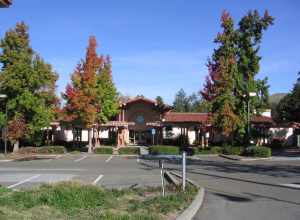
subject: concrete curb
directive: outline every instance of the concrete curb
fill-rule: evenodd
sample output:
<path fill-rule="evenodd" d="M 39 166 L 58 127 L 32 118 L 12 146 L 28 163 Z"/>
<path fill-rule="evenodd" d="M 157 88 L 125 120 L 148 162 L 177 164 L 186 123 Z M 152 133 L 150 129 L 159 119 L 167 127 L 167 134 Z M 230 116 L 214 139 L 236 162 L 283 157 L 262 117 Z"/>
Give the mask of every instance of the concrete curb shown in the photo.
<path fill-rule="evenodd" d="M 200 187 L 197 194 L 194 199 L 193 201 L 188 208 L 183 211 L 176 219 L 177 220 L 192 220 L 202 205 L 204 200 L 205 190 L 203 187 Z"/>
<path fill-rule="evenodd" d="M 252 161 L 267 160 L 271 160 L 272 158 L 273 157 L 263 158 L 247 158 L 234 155 L 227 155 L 221 154 L 218 156 L 228 159 L 238 161 Z"/>

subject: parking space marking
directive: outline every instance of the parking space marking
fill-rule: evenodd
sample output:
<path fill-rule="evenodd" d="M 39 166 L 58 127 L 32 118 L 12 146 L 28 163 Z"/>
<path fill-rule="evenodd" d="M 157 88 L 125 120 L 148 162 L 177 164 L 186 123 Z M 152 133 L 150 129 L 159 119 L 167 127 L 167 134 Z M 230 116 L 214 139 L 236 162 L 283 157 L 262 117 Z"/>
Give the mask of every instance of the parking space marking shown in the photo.
<path fill-rule="evenodd" d="M 107 159 L 105 161 L 106 163 L 110 161 L 113 157 L 113 155 L 112 155 Z"/>
<path fill-rule="evenodd" d="M 43 168 L 37 169 L 39 168 L 0 168 L 0 171 L 13 171 L 17 172 L 28 171 L 86 171 L 86 169 L 71 169 L 65 168 L 67 169 L 59 168 L 55 168 L 51 169 Z"/>
<path fill-rule="evenodd" d="M 87 158 L 89 156 L 86 155 L 78 159 L 74 160 L 74 162 L 78 162 Z"/>
<path fill-rule="evenodd" d="M 8 188 L 10 189 L 22 184 L 28 182 L 41 176 L 42 175 L 38 174 L 33 176 L 18 182 L 7 187 Z"/>
<path fill-rule="evenodd" d="M 92 184 L 95 185 L 102 179 L 104 175 L 100 174 L 93 182 Z"/>
<path fill-rule="evenodd" d="M 0 160 L 0 162 L 9 162 L 14 160 Z"/>
<path fill-rule="evenodd" d="M 281 184 L 279 185 L 284 186 L 294 188 L 300 189 L 300 184 Z"/>

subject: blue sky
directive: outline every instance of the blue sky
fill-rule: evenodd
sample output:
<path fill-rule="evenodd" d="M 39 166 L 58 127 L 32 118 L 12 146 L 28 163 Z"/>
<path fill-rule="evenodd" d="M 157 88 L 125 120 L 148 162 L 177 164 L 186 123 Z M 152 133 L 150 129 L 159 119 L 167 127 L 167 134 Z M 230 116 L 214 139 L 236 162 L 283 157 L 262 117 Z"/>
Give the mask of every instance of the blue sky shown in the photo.
<path fill-rule="evenodd" d="M 214 47 L 213 40 L 220 29 L 220 15 L 224 9 L 228 10 L 237 22 L 248 10 L 257 9 L 262 13 L 266 8 L 275 19 L 275 24 L 265 33 L 260 52 L 262 59 L 259 77 L 268 76 L 271 93 L 289 91 L 295 82 L 297 73 L 300 69 L 300 45 L 299 41 L 300 31 L 300 2 L 296 0 L 257 1 L 253 0 L 228 1 L 214 0 L 207 1 L 193 0 L 111 0 L 108 1 L 96 0 L 75 1 L 71 0 L 13 0 L 13 5 L 8 9 L 0 9 L 0 37 L 4 36 L 5 31 L 14 26 L 16 22 L 23 20 L 29 25 L 32 46 L 46 61 L 50 63 L 59 74 L 58 87 L 58 93 L 64 91 L 66 85 L 70 80 L 70 76 L 77 62 L 84 57 L 89 35 L 95 35 L 99 43 L 98 52 L 102 54 L 108 54 L 112 57 L 113 69 L 113 77 L 119 91 L 124 94 L 134 96 L 138 94 L 142 94 L 150 98 L 154 98 L 159 95 L 163 97 L 167 103 L 172 103 L 175 93 L 181 88 L 185 89 L 187 93 L 197 92 L 201 89 L 207 72 L 206 63 L 207 59 L 212 53 Z"/>

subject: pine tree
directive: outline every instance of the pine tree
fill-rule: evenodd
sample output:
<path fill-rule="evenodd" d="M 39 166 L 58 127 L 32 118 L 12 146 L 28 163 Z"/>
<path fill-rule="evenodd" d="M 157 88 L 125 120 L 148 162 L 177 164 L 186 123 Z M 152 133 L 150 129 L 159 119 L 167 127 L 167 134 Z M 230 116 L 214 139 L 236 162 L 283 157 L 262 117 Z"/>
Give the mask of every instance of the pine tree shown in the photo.
<path fill-rule="evenodd" d="M 24 138 L 36 145 L 41 144 L 42 133 L 42 128 L 49 126 L 54 117 L 54 109 L 57 98 L 55 94 L 55 84 L 58 78 L 57 74 L 53 71 L 51 66 L 44 61 L 30 46 L 28 28 L 23 22 L 17 24 L 15 28 L 9 30 L 1 41 L 0 46 L 2 50 L 0 57 L 0 62 L 2 66 L 0 74 L 0 93 L 7 95 L 8 116 L 9 134 L 8 138 L 14 146 L 14 150 L 18 150 L 19 140 Z M 2 102 L 1 110 L 2 118 L 4 113 L 4 105 Z M 18 131 L 12 128 L 23 127 Z"/>
<path fill-rule="evenodd" d="M 66 90 L 62 97 L 67 101 L 64 107 L 65 118 L 63 119 L 68 123 L 74 128 L 80 128 L 78 129 L 87 128 L 88 130 L 89 138 L 88 148 L 89 146 L 89 152 L 91 152 L 91 129 L 96 121 L 98 112 L 100 112 L 100 104 L 97 98 L 97 74 L 103 62 L 103 58 L 97 55 L 96 51 L 97 43 L 95 37 L 91 36 L 89 40 L 89 44 L 87 50 L 85 60 L 82 60 L 77 66 L 74 72 L 71 77 L 72 83 L 67 85 Z"/>
<path fill-rule="evenodd" d="M 173 110 L 176 112 L 186 112 L 188 108 L 188 101 L 187 96 L 184 90 L 182 89 L 181 89 L 176 93 L 174 102 L 173 103 Z"/>

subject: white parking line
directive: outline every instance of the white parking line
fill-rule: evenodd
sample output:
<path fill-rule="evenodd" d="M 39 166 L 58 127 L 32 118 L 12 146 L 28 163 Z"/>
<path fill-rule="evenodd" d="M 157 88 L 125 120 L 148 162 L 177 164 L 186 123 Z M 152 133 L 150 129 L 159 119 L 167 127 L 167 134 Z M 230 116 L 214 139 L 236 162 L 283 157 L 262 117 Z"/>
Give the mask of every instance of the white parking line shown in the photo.
<path fill-rule="evenodd" d="M 11 185 L 6 188 L 9 188 L 10 189 L 22 184 L 28 182 L 41 176 L 40 174 L 36 175 L 35 175 L 19 182 L 15 184 Z"/>
<path fill-rule="evenodd" d="M 103 176 L 101 173 L 93 182 L 92 184 L 95 185 L 103 178 Z"/>
<path fill-rule="evenodd" d="M 281 184 L 279 185 L 293 188 L 300 188 L 300 184 Z"/>
<path fill-rule="evenodd" d="M 89 156 L 86 155 L 78 159 L 74 160 L 74 162 L 78 162 L 82 160 L 83 160 Z"/>
<path fill-rule="evenodd" d="M 113 155 L 112 155 L 107 159 L 105 161 L 106 163 L 110 161 L 113 157 Z"/>
<path fill-rule="evenodd" d="M 137 163 L 141 162 L 140 161 L 140 158 L 138 156 L 137 158 Z"/>

